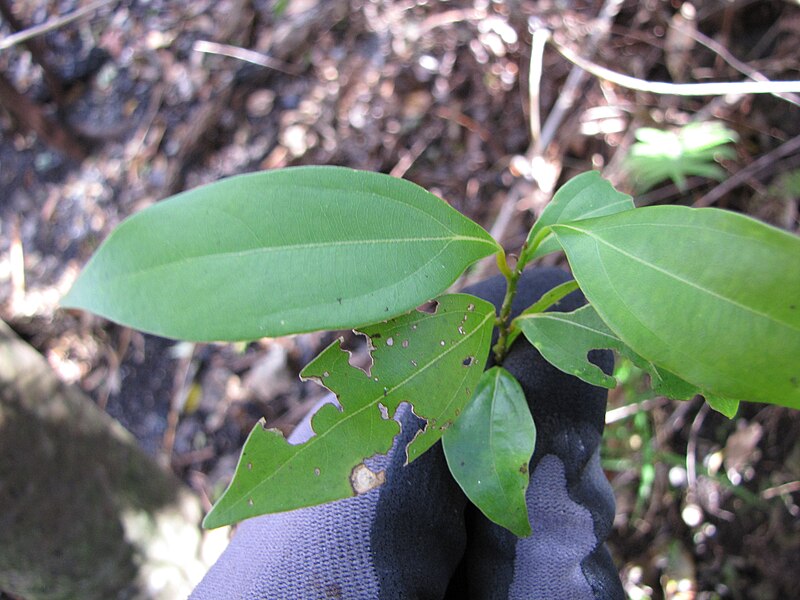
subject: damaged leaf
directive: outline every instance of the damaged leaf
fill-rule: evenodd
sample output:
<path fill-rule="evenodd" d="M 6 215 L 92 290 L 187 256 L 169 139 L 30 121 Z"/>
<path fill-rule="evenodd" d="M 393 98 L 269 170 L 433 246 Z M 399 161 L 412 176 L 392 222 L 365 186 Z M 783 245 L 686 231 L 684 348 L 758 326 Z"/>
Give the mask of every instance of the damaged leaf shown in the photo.
<path fill-rule="evenodd" d="M 514 320 L 514 324 L 522 331 L 527 339 L 542 355 L 546 360 L 564 372 L 578 377 L 591 384 L 613 389 L 617 383 L 614 377 L 605 374 L 595 365 L 588 361 L 587 354 L 590 350 L 604 348 L 621 350 L 623 344 L 605 324 L 589 304 L 569 313 L 545 312 L 522 314 Z"/>
<path fill-rule="evenodd" d="M 652 206 L 552 228 L 566 252 L 575 277 L 587 298 L 608 327 L 639 355 L 715 397 L 772 403 L 800 409 L 800 302 L 800 238 L 747 217 L 727 211 L 670 206 Z"/>
<path fill-rule="evenodd" d="M 727 415 L 735 408 L 676 376 L 665 369 L 643 358 L 624 343 L 605 324 L 591 305 L 586 305 L 569 313 L 550 312 L 524 313 L 515 319 L 514 323 L 525 335 L 528 340 L 542 355 L 549 362 L 559 369 L 594 385 L 613 389 L 618 384 L 615 378 L 602 372 L 600 368 L 588 360 L 588 351 L 600 349 L 612 349 L 630 360 L 649 375 L 650 386 L 654 393 L 675 399 L 688 400 L 699 394 L 705 396 L 712 407 Z"/>
<path fill-rule="evenodd" d="M 486 231 L 432 194 L 410 182 L 385 175 L 336 167 L 298 167 L 231 177 L 184 193 L 156 204 L 126 219 L 99 248 L 61 304 L 66 307 L 85 309 L 128 326 L 167 337 L 198 341 L 237 341 L 318 330 L 351 328 L 397 315 L 444 291 L 472 262 L 502 250 Z"/>
<path fill-rule="evenodd" d="M 317 380 L 336 393 L 342 408 L 325 404 L 310 421 L 315 435 L 304 444 L 290 445 L 279 432 L 257 425 L 248 438 L 231 484 L 203 522 L 205 527 L 216 527 L 261 514 L 284 511 L 322 503 L 363 493 L 381 484 L 383 473 L 370 469 L 367 459 L 388 452 L 401 426 L 392 418 L 400 403 L 411 402 L 415 415 L 427 420 L 426 428 L 407 446 L 408 458 L 412 460 L 433 445 L 463 409 L 479 379 L 488 354 L 495 313 L 491 304 L 470 295 L 456 294 L 439 297 L 434 313 L 414 310 L 395 319 L 362 329 L 374 345 L 370 374 L 348 364 L 349 355 L 336 340 L 304 369 L 302 376 Z"/>
<path fill-rule="evenodd" d="M 446 459 L 451 472 L 469 499 L 490 519 L 521 537 L 530 536 L 531 530 L 525 496 L 529 481 L 529 463 L 535 447 L 536 429 L 523 390 L 513 375 L 501 367 L 494 367 L 484 373 L 473 397 L 460 417 L 445 434 L 442 440 Z"/>

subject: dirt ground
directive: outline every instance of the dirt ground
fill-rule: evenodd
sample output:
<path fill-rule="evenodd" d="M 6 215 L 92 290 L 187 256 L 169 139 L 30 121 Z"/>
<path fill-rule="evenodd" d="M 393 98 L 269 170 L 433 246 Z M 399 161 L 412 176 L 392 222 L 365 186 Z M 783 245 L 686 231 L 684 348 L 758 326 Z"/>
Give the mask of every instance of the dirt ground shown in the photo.
<path fill-rule="evenodd" d="M 125 216 L 177 192 L 233 174 L 303 164 L 335 164 L 390 173 L 422 184 L 486 227 L 513 252 L 557 186 L 579 172 L 597 168 L 623 191 L 638 191 L 624 160 L 640 127 L 675 128 L 694 121 L 719 120 L 738 135 L 734 153 L 721 161 L 725 182 L 690 175 L 683 190 L 668 180 L 636 196 L 637 204 L 711 205 L 741 211 L 797 234 L 800 190 L 800 97 L 790 94 L 692 96 L 658 95 L 587 76 L 556 50 L 559 46 L 598 65 L 642 80 L 678 83 L 800 79 L 800 5 L 789 0 L 696 2 L 693 10 L 675 1 L 465 0 L 219 0 L 0 1 L 0 316 L 45 355 L 62 380 L 77 384 L 135 435 L 146 450 L 161 457 L 210 504 L 231 477 L 244 438 L 259 418 L 287 432 L 325 391 L 296 374 L 334 334 L 313 334 L 234 345 L 180 343 L 134 332 L 93 316 L 59 310 L 58 301 L 97 246 Z M 700 400 L 679 403 L 649 396 L 633 372 L 610 398 L 605 464 L 618 496 L 618 513 L 611 545 L 630 598 L 788 598 L 800 596 L 800 416 L 791 410 L 760 405 L 743 406 L 734 421 L 708 410 Z M 11 34 L 88 7 L 83 16 L 26 39 L 6 44 Z M 549 29 L 553 40 L 539 56 L 533 39 Z"/>

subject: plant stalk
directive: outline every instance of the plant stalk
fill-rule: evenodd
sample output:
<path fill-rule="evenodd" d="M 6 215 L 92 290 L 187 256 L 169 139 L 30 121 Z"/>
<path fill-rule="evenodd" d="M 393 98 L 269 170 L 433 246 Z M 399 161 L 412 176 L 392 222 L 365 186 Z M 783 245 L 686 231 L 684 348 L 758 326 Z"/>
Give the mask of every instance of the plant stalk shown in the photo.
<path fill-rule="evenodd" d="M 512 304 L 516 291 L 518 281 L 522 273 L 521 268 L 523 266 L 521 261 L 518 261 L 516 265 L 511 269 L 508 265 L 504 254 L 498 254 L 498 266 L 500 270 L 506 278 L 507 282 L 507 286 L 506 291 L 499 315 L 496 321 L 499 333 L 498 339 L 493 348 L 495 362 L 500 366 L 505 357 L 509 340 L 510 318 Z"/>

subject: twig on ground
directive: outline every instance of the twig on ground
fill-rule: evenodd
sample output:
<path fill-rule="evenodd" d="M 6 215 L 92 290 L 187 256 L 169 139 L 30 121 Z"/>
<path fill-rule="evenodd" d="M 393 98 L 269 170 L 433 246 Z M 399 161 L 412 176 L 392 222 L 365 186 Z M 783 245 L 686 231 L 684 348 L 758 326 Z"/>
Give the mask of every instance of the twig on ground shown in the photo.
<path fill-rule="evenodd" d="M 762 499 L 770 499 L 779 496 L 796 492 L 800 492 L 800 481 L 792 481 L 780 485 L 768 488 L 761 492 Z"/>
<path fill-rule="evenodd" d="M 293 66 L 264 54 L 259 52 L 231 45 L 218 43 L 205 40 L 197 40 L 193 46 L 193 50 L 199 52 L 210 54 L 221 55 L 233 58 L 282 72 L 291 75 L 299 75 L 299 71 Z"/>
<path fill-rule="evenodd" d="M 680 30 L 693 38 L 699 43 L 705 46 L 720 56 L 725 62 L 738 71 L 754 80 L 770 84 L 770 80 L 760 72 L 741 61 L 734 56 L 722 45 L 700 32 L 694 29 L 681 26 Z M 799 107 L 800 105 L 800 97 L 792 93 L 774 93 L 773 95 Z"/>
<path fill-rule="evenodd" d="M 443 122 L 440 121 L 418 137 L 409 150 L 402 152 L 398 161 L 390 171 L 390 175 L 396 177 L 403 177 L 415 162 L 429 146 L 442 132 L 444 128 Z"/>
<path fill-rule="evenodd" d="M 187 345 L 188 350 L 181 356 L 173 378 L 173 390 L 167 420 L 167 426 L 162 439 L 162 455 L 167 463 L 171 463 L 174 459 L 173 455 L 178 423 L 181 415 L 184 411 L 191 388 L 200 364 L 195 359 L 196 343 Z"/>
<path fill-rule="evenodd" d="M 779 160 L 796 152 L 800 151 L 800 136 L 796 136 L 770 152 L 762 156 L 746 167 L 737 172 L 693 203 L 694 207 L 705 207 L 713 204 L 725 195 L 742 184 L 748 179 L 755 176 L 759 172 Z"/>
<path fill-rule="evenodd" d="M 702 521 L 702 510 L 698 504 L 697 489 L 697 476 L 696 472 L 697 454 L 697 441 L 700 429 L 709 410 L 709 405 L 704 402 L 700 408 L 690 428 L 686 451 L 686 467 L 687 481 L 686 504 L 682 512 L 682 517 L 685 523 L 691 527 L 699 525 Z"/>
<path fill-rule="evenodd" d="M 4 106 L 22 127 L 32 131 L 44 142 L 77 162 L 87 157 L 88 151 L 85 141 L 76 136 L 73 131 L 60 122 L 50 119 L 43 109 L 17 90 L 11 82 L 0 71 L 0 105 Z"/>
<path fill-rule="evenodd" d="M 572 108 L 578 96 L 578 90 L 586 78 L 586 69 L 578 68 L 573 68 L 570 73 L 560 95 L 543 126 L 539 145 L 536 149 L 537 153 L 543 152 L 552 140 L 566 115 Z M 618 13 L 622 5 L 622 0 L 606 0 L 600 12 L 584 49 L 586 55 L 593 56 L 602 40 L 607 36 L 610 30 L 611 23 Z"/>
<path fill-rule="evenodd" d="M 43 23 L 8 36 L 0 41 L 0 51 L 5 50 L 13 46 L 62 27 L 70 23 L 86 16 L 107 5 L 117 0 L 97 0 L 97 1 L 76 10 L 66 15 L 52 18 Z"/>
<path fill-rule="evenodd" d="M 550 36 L 549 31 L 543 28 L 538 27 L 533 30 L 528 82 L 529 102 L 529 115 L 531 138 L 531 142 L 534 147 L 538 147 L 541 139 L 540 87 L 543 68 L 543 56 L 546 43 Z"/>
<path fill-rule="evenodd" d="M 647 399 L 634 403 L 626 405 L 607 411 L 605 417 L 605 424 L 609 425 L 635 415 L 640 412 L 648 411 L 668 403 L 668 399 L 662 396 Z"/>
<path fill-rule="evenodd" d="M 733 94 L 776 94 L 796 92 L 800 92 L 800 81 L 744 81 L 738 82 L 678 83 L 661 82 L 644 80 L 619 73 L 598 65 L 590 60 L 580 56 L 551 39 L 552 44 L 566 59 L 587 72 L 599 78 L 629 89 L 663 95 L 694 96 L 709 96 Z"/>

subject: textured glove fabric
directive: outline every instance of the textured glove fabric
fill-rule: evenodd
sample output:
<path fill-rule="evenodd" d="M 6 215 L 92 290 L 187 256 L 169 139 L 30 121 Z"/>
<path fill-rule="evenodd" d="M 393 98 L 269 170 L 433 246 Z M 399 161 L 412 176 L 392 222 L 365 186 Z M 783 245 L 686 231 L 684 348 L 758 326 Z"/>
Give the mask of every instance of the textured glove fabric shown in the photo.
<path fill-rule="evenodd" d="M 532 412 L 537 429 L 536 449 L 531 463 L 527 502 L 533 535 L 521 539 L 488 520 L 471 504 L 467 509 L 468 546 L 447 598 L 504 599 L 623 599 L 624 595 L 617 571 L 604 545 L 612 527 L 615 507 L 613 493 L 600 465 L 599 448 L 604 425 L 607 391 L 588 384 L 551 366 L 521 335 L 510 350 L 502 365 L 520 381 Z M 525 271 L 519 282 L 511 315 L 516 315 L 539 299 L 545 292 L 569 279 L 566 273 L 552 268 Z M 499 306 L 505 293 L 505 279 L 498 276 L 466 290 Z M 613 366 L 613 357 L 609 351 L 592 351 L 589 358 L 609 374 Z M 563 312 L 574 310 L 586 302 L 578 292 L 562 299 L 556 309 Z"/>
<path fill-rule="evenodd" d="M 363 495 L 315 507 L 251 519 L 241 524 L 229 546 L 192 595 L 194 600 L 257 599 L 442 599 L 615 599 L 624 597 L 616 569 L 603 545 L 615 516 L 613 494 L 600 466 L 598 449 L 604 421 L 606 391 L 589 385 L 550 366 L 521 336 L 512 348 L 503 365 L 519 379 L 532 410 L 538 433 L 527 500 L 534 534 L 523 540 L 490 522 L 469 503 L 449 473 L 440 443 L 406 467 L 404 449 L 422 424 L 405 405 L 397 411 L 402 430 L 387 456 L 367 462 L 372 470 L 385 469 L 386 484 Z M 528 270 L 520 280 L 514 311 L 520 312 L 553 287 L 569 279 L 567 273 L 554 269 Z M 505 290 L 505 279 L 497 276 L 467 290 L 500 306 Z M 584 300 L 575 292 L 561 302 L 557 310 L 576 309 Z M 292 436 L 294 443 L 308 438 L 312 433 L 306 420 Z M 611 355 L 600 351 L 594 357 L 602 369 L 611 369 Z"/>

